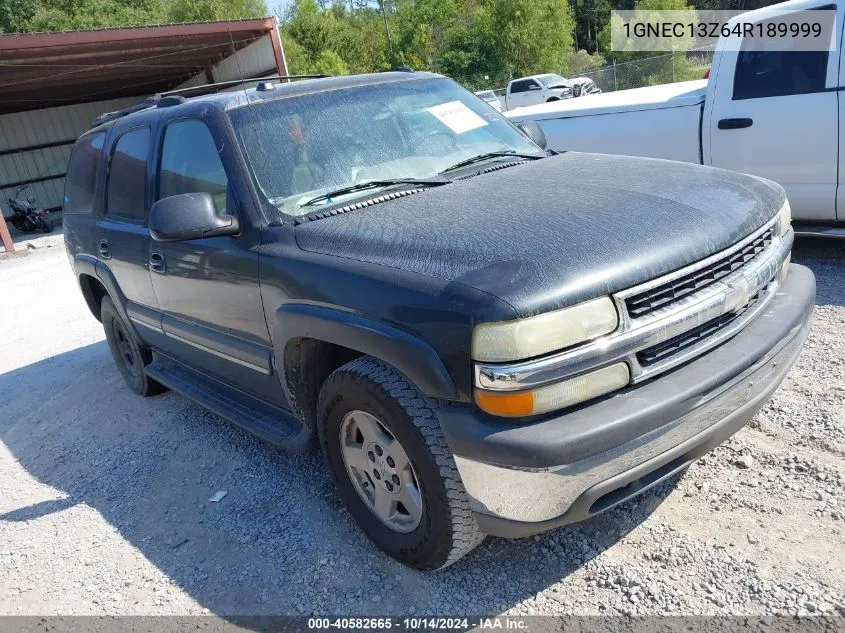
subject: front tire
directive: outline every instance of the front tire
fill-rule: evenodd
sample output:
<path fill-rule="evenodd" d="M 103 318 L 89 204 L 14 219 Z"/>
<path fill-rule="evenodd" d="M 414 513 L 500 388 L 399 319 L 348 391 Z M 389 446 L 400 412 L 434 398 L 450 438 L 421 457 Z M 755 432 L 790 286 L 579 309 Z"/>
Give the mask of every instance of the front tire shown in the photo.
<path fill-rule="evenodd" d="M 144 367 L 152 361 L 150 352 L 140 347 L 136 340 L 133 332 L 124 322 L 118 313 L 110 297 L 104 296 L 101 303 L 101 321 L 103 325 L 107 342 L 115 362 L 128 387 L 137 394 L 146 397 L 158 394 L 165 390 L 163 386 L 150 378 L 145 374 Z"/>
<path fill-rule="evenodd" d="M 319 403 L 320 441 L 339 492 L 350 512 L 370 539 L 389 555 L 406 565 L 423 570 L 437 570 L 452 564 L 480 544 L 484 537 L 477 524 L 467 495 L 435 413 L 435 403 L 419 392 L 411 382 L 396 370 L 370 357 L 364 356 L 342 366 L 327 378 L 321 390 Z"/>

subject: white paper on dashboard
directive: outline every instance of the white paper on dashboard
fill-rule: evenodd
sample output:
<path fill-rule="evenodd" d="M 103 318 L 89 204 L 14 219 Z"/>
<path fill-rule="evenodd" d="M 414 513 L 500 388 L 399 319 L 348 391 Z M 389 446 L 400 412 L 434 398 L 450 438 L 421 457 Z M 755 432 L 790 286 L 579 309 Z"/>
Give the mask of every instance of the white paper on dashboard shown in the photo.
<path fill-rule="evenodd" d="M 428 108 L 426 110 L 457 134 L 459 134 L 488 125 L 486 121 L 460 101 L 456 100 Z"/>

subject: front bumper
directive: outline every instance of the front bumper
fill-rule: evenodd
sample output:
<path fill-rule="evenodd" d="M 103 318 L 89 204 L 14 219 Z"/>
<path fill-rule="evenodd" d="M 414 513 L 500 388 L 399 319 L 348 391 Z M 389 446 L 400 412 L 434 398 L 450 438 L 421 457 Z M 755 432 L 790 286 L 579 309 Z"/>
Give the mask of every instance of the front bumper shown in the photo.
<path fill-rule="evenodd" d="M 808 332 L 815 298 L 815 280 L 811 270 L 792 264 L 788 275 L 773 301 L 734 337 L 708 353 L 664 375 L 556 417 L 550 417 L 525 425 L 507 425 L 467 407 L 445 407 L 440 410 L 441 423 L 483 532 L 506 537 L 527 536 L 598 514 L 653 486 L 681 470 L 744 426 L 777 388 L 798 355 Z"/>

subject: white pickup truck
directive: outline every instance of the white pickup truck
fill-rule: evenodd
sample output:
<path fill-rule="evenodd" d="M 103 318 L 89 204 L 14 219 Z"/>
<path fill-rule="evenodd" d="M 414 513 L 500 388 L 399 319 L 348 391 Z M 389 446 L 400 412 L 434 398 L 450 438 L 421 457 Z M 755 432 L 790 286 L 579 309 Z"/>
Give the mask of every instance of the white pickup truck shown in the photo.
<path fill-rule="evenodd" d="M 573 84 L 567 79 L 557 74 L 545 74 L 513 79 L 508 84 L 505 96 L 505 109 L 509 110 L 521 107 L 544 103 L 551 103 L 566 99 L 571 99 L 574 95 Z"/>
<path fill-rule="evenodd" d="M 651 157 L 698 163 L 760 176 L 776 181 L 785 187 L 795 220 L 825 225 L 819 229 L 807 227 L 805 232 L 819 231 L 829 235 L 845 235 L 845 228 L 834 226 L 845 221 L 845 159 L 845 125 L 845 101 L 839 98 L 845 86 L 845 63 L 840 68 L 845 3 L 839 3 L 831 37 L 832 51 L 753 51 L 746 41 L 730 43 L 721 38 L 715 52 L 709 79 L 607 93 L 523 108 L 506 113 L 515 122 L 538 121 L 552 149 Z M 833 9 L 830 0 L 794 0 L 741 15 L 742 22 L 765 22 L 782 10 Z"/>

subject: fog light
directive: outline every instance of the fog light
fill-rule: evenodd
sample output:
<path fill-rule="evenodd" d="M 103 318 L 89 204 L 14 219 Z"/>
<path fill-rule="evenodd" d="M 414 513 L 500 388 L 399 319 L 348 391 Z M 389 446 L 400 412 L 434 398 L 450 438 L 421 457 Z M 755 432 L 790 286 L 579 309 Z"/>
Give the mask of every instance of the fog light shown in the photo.
<path fill-rule="evenodd" d="M 565 408 L 603 395 L 626 386 L 630 380 L 630 372 L 626 363 L 617 363 L 580 376 L 528 391 L 514 392 L 501 392 L 476 389 L 474 393 L 477 405 L 486 412 L 494 415 L 506 417 L 516 417 L 540 414 Z"/>

